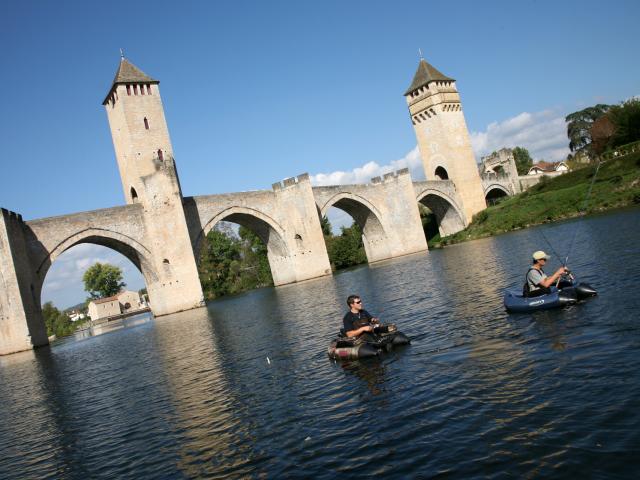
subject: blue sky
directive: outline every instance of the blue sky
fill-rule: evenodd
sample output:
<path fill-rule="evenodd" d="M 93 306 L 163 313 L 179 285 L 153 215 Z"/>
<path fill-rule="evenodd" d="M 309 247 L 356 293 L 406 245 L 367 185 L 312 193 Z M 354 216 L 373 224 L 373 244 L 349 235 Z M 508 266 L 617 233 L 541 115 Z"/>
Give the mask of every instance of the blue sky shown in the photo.
<path fill-rule="evenodd" d="M 403 96 L 418 63 L 417 49 L 421 47 L 426 59 L 444 73 L 456 79 L 477 156 L 504 146 L 524 145 L 537 157 L 555 161 L 566 154 L 563 115 L 598 102 L 615 103 L 640 93 L 639 41 L 636 24 L 640 14 L 640 3 L 635 1 L 341 2 L 59 2 L 5 1 L 0 6 L 0 34 L 2 62 L 0 136 L 2 143 L 0 205 L 31 219 L 124 204 L 106 116 L 101 105 L 117 67 L 121 46 L 132 63 L 159 80 L 184 194 L 189 195 L 268 188 L 274 181 L 308 171 L 316 181 L 364 181 L 373 173 L 407 164 L 415 175 L 420 175 L 415 139 Z M 46 281 L 67 285 L 56 290 L 45 287 L 44 297 L 64 306 L 84 299 L 79 280 L 87 258 L 113 258 L 95 247 L 77 247 L 53 266 Z M 141 281 L 130 264 L 125 269 L 131 285 Z M 62 272 L 78 280 L 63 280 Z"/>

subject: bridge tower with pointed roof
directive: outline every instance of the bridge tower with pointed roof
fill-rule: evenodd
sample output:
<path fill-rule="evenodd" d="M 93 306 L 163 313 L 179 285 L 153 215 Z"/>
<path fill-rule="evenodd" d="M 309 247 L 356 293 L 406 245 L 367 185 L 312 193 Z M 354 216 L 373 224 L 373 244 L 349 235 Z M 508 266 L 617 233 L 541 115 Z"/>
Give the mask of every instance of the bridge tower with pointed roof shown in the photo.
<path fill-rule="evenodd" d="M 122 56 L 120 63 L 110 89 L 103 102 L 108 118 L 125 198 L 127 204 L 140 204 L 149 244 L 145 247 L 151 251 L 155 264 L 152 269 L 154 274 L 142 270 L 155 316 L 168 314 L 204 305 L 204 300 L 184 210 L 182 194 L 175 163 L 173 150 L 165 117 L 159 89 L 159 81 L 150 77 Z"/>
<path fill-rule="evenodd" d="M 455 80 L 445 75 L 421 58 L 412 82 L 404 94 L 416 135 L 425 173 L 427 180 L 449 179 L 453 181 L 462 201 L 465 218 L 467 225 L 471 220 L 473 215 L 487 207 L 482 185 L 471 144 L 459 94 L 457 90 Z"/>

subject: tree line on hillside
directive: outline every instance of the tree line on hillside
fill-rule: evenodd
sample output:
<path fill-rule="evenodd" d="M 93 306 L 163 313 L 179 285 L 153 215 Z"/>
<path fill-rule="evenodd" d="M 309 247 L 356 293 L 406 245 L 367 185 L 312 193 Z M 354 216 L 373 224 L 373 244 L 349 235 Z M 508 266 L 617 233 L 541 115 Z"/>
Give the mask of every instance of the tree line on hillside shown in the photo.
<path fill-rule="evenodd" d="M 640 99 L 634 98 L 617 105 L 598 104 L 570 114 L 566 117 L 569 146 L 573 156 L 584 155 L 589 159 L 608 151 L 612 151 L 621 146 L 640 140 Z"/>

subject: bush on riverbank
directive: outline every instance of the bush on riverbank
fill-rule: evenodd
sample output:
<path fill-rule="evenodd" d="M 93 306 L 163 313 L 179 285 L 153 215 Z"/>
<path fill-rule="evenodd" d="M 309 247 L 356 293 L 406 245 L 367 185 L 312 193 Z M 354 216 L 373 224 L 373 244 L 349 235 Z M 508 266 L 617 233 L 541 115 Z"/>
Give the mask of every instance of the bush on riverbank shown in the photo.
<path fill-rule="evenodd" d="M 468 240 L 490 236 L 539 224 L 578 216 L 583 212 L 587 214 L 611 209 L 640 204 L 640 152 L 617 159 L 613 159 L 601 164 L 590 196 L 585 203 L 585 199 L 596 169 L 595 165 L 570 172 L 552 179 L 545 180 L 519 195 L 505 199 L 497 205 L 489 207 L 475 216 L 472 223 L 464 230 L 441 240 L 441 246 Z"/>

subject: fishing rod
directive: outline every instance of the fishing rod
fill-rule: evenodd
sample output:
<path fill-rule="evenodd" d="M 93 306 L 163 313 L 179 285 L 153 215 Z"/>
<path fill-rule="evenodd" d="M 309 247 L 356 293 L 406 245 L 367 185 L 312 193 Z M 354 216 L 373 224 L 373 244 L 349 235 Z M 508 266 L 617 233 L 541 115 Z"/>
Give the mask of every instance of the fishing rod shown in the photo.
<path fill-rule="evenodd" d="M 577 211 L 580 217 L 586 210 L 587 203 L 590 196 L 601 164 L 601 160 L 598 156 L 598 162 L 589 187 L 587 194 L 584 199 L 582 207 Z M 573 234 L 567 254 L 563 263 L 563 267 L 567 266 L 569 256 L 573 248 L 577 234 L 578 229 L 576 224 Z"/>

